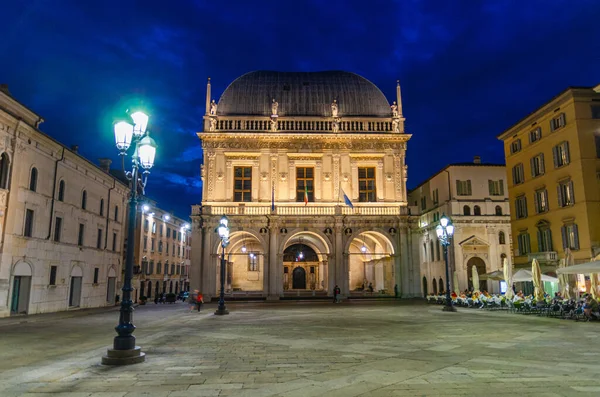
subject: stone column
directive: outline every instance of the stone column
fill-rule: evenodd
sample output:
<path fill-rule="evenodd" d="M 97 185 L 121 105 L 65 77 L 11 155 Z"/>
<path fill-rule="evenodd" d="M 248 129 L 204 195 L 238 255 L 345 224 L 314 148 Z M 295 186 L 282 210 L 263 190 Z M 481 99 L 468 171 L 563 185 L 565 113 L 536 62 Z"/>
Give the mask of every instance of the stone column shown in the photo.
<path fill-rule="evenodd" d="M 202 241 L 203 243 L 204 230 L 202 227 L 202 218 L 195 216 L 192 219 L 192 238 L 193 244 L 191 248 L 189 281 L 190 283 L 190 290 L 192 291 L 195 289 L 201 290 L 202 288 L 201 282 L 202 278 L 203 262 L 203 250 Z"/>
<path fill-rule="evenodd" d="M 201 290 L 200 290 L 207 299 L 208 302 L 212 296 L 216 296 L 216 264 L 211 251 L 211 247 L 213 240 L 213 233 L 210 232 L 210 226 L 205 226 L 204 236 L 202 248 L 202 253 Z"/>
<path fill-rule="evenodd" d="M 383 169 L 384 167 L 383 160 L 381 160 L 377 163 L 376 170 L 376 191 L 377 195 L 376 199 L 379 201 L 384 201 L 385 197 L 384 184 L 384 178 Z"/>
<path fill-rule="evenodd" d="M 234 168 L 232 165 L 232 161 L 226 161 L 225 179 L 227 183 L 225 187 L 225 199 L 232 200 L 234 194 L 233 190 L 234 182 Z"/>
<path fill-rule="evenodd" d="M 342 274 L 343 270 L 343 261 L 346 259 L 343 254 L 343 226 L 340 221 L 336 221 L 335 230 L 335 242 L 334 247 L 335 253 L 334 264 L 334 271 L 332 275 L 333 276 L 330 283 L 331 288 L 330 290 L 332 295 L 333 289 L 337 284 L 339 286 L 342 295 L 348 294 L 347 288 L 344 290 Z"/>
<path fill-rule="evenodd" d="M 288 199 L 294 201 L 296 200 L 296 166 L 294 161 L 289 161 L 288 164 L 289 168 L 288 177 L 288 186 L 289 190 Z"/>
<path fill-rule="evenodd" d="M 269 228 L 269 267 L 268 276 L 269 280 L 268 289 L 268 293 L 267 300 L 279 300 L 283 290 L 281 275 L 283 271 L 283 267 L 279 259 L 278 251 L 279 239 L 279 229 L 277 221 L 273 221 Z"/>

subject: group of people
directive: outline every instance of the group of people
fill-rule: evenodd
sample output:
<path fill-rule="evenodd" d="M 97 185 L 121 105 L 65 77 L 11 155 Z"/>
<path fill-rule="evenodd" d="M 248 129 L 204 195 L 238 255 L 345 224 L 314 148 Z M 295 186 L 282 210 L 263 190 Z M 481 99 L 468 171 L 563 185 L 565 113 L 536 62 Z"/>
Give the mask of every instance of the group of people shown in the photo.
<path fill-rule="evenodd" d="M 202 292 L 201 294 L 199 290 L 195 290 L 189 295 L 188 300 L 189 305 L 191 313 L 195 308 L 199 313 L 203 304 L 204 304 Z"/>

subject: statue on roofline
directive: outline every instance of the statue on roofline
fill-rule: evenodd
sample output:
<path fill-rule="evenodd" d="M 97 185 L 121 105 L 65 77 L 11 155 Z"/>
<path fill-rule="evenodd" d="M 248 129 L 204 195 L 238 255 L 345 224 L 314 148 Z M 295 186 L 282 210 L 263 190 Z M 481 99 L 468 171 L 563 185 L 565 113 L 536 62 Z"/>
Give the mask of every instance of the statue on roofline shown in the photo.
<path fill-rule="evenodd" d="M 337 116 L 338 118 L 338 105 L 336 100 L 334 99 L 333 103 L 331 105 L 332 117 L 336 118 Z"/>
<path fill-rule="evenodd" d="M 395 101 L 394 101 L 392 105 L 391 104 L 392 117 L 397 118 L 395 117 L 399 117 L 398 108 L 398 107 Z"/>
<path fill-rule="evenodd" d="M 278 114 L 278 102 L 275 101 L 275 99 L 272 99 L 272 106 L 271 104 L 272 112 L 272 116 L 277 116 Z"/>
<path fill-rule="evenodd" d="M 216 115 L 217 113 L 217 106 L 218 106 L 214 99 L 213 99 L 211 103 L 210 104 L 210 115 Z"/>

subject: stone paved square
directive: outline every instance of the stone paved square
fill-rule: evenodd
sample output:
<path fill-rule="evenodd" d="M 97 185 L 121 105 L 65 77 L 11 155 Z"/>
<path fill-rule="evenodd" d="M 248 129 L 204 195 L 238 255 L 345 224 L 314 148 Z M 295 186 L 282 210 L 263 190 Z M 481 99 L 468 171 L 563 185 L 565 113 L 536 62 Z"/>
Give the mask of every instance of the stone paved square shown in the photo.
<path fill-rule="evenodd" d="M 206 305 L 201 313 L 190 312 L 185 304 L 139 306 L 135 312 L 136 336 L 147 356 L 146 363 L 123 367 L 101 366 L 99 360 L 111 343 L 118 318 L 117 309 L 78 311 L 0 320 L 0 396 L 104 396 L 288 396 L 583 396 L 600 395 L 597 379 L 600 349 L 596 341 L 599 324 L 460 308 L 458 313 L 443 313 L 440 306 L 417 302 L 353 301 L 335 305 L 327 301 L 312 302 L 229 303 L 230 316 L 213 316 L 214 304 Z"/>

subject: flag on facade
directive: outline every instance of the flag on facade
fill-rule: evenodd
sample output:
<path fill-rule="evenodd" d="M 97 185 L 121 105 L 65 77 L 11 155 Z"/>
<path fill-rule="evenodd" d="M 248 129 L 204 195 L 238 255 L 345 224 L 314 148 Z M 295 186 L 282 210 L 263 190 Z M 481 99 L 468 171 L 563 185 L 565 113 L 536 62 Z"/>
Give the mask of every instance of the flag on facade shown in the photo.
<path fill-rule="evenodd" d="M 271 211 L 274 212 L 275 210 L 275 194 L 274 185 L 272 185 L 272 200 Z"/>
<path fill-rule="evenodd" d="M 353 204 L 349 198 L 343 190 L 342 188 L 342 193 L 344 198 L 345 204 L 352 208 L 353 208 Z"/>
<path fill-rule="evenodd" d="M 305 206 L 307 205 L 309 201 L 308 196 L 307 184 L 305 182 L 304 193 L 304 200 Z"/>

